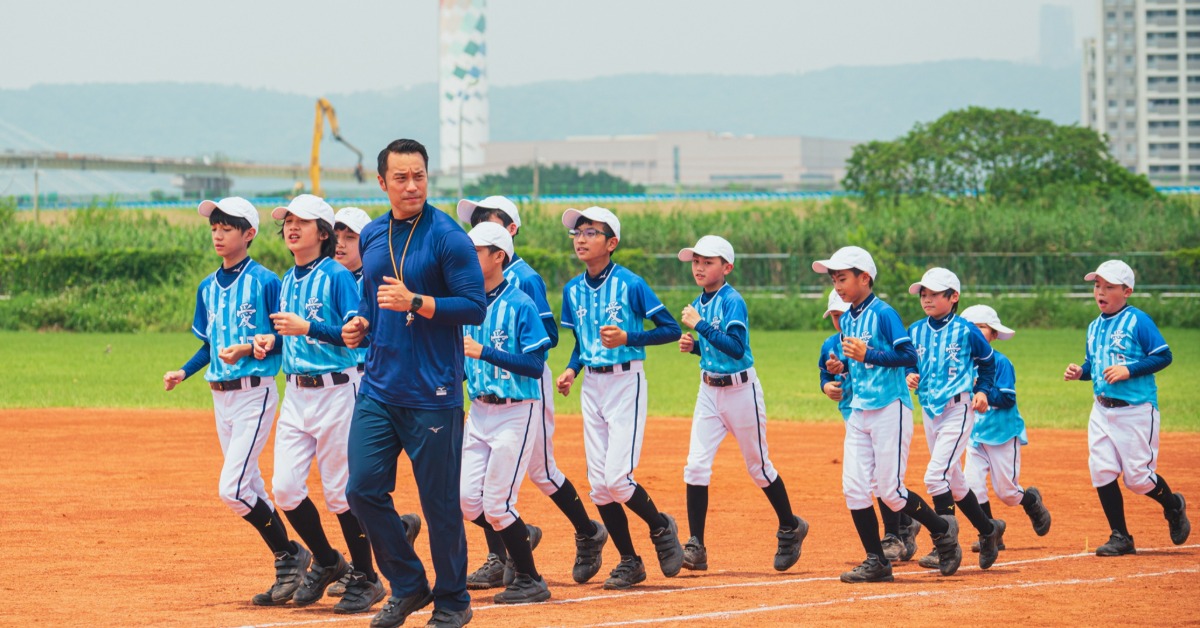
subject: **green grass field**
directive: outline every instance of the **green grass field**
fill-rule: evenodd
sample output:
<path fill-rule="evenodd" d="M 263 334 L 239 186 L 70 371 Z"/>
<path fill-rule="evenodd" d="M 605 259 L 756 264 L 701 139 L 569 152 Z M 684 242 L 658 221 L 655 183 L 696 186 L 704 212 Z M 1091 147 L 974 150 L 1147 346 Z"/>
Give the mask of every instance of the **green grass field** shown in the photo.
<path fill-rule="evenodd" d="M 170 393 L 162 390 L 161 377 L 166 370 L 178 368 L 199 346 L 191 334 L 95 334 L 0 332 L 0 408 L 62 407 L 208 408 L 212 400 L 203 382 L 189 380 Z M 996 345 L 1012 360 L 1017 371 L 1019 408 L 1031 427 L 1083 428 L 1087 423 L 1091 387 L 1088 383 L 1063 382 L 1061 376 L 1067 362 L 1082 360 L 1084 330 L 1023 330 L 1012 340 Z M 836 407 L 818 389 L 816 362 L 820 344 L 829 335 L 822 332 L 776 331 L 752 333 L 752 348 L 766 395 L 768 415 L 775 420 L 830 421 L 839 419 Z M 1174 363 L 1158 376 L 1164 431 L 1200 431 L 1200 390 L 1193 378 L 1200 368 L 1200 330 L 1167 329 L 1163 331 L 1174 352 Z M 647 363 L 650 415 L 691 416 L 697 388 L 698 370 L 696 357 L 679 353 L 674 345 L 650 348 Z M 551 354 L 552 371 L 559 373 L 569 357 L 571 336 Z M 560 412 L 579 414 L 577 390 L 569 398 L 555 397 Z"/>

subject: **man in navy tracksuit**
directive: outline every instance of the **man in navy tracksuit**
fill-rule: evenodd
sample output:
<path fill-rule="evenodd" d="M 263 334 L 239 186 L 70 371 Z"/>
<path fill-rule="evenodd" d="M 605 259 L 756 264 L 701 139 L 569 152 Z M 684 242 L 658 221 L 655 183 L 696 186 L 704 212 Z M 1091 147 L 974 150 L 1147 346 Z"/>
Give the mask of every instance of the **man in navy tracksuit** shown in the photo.
<path fill-rule="evenodd" d="M 391 582 L 392 595 L 370 624 L 376 628 L 399 626 L 409 614 L 434 602 L 434 612 L 428 626 L 462 626 L 472 619 L 466 584 L 466 542 L 459 500 L 460 465 L 463 436 L 463 325 L 481 325 L 486 313 L 484 281 L 473 243 L 453 218 L 426 203 L 428 155 L 424 147 L 414 140 L 396 140 L 380 153 L 378 163 L 379 184 L 388 196 L 391 210 L 362 229 L 360 244 L 363 266 L 361 314 L 342 327 L 347 346 L 368 346 L 362 387 L 356 401 L 348 445 L 348 499 L 373 545 L 379 570 Z M 436 578 L 431 590 L 425 568 L 409 541 L 390 494 L 394 490 L 398 456 L 403 451 L 409 455 L 428 528 Z"/>

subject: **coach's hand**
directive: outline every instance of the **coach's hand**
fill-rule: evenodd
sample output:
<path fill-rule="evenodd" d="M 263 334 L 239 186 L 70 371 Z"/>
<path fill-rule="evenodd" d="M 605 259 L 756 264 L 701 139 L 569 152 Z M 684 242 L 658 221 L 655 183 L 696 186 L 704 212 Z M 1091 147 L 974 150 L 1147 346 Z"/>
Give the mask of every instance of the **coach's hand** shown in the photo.
<path fill-rule="evenodd" d="M 1105 380 L 1108 384 L 1114 384 L 1118 382 L 1126 380 L 1130 378 L 1130 373 L 1127 366 L 1119 365 L 1114 365 L 1106 368 L 1102 373 Z"/>
<path fill-rule="evenodd" d="M 181 370 L 174 371 L 169 371 L 163 375 L 164 390 L 170 391 L 179 384 L 183 382 L 186 377 L 185 371 Z"/>
<path fill-rule="evenodd" d="M 414 295 L 401 280 L 388 276 L 383 276 L 384 285 L 379 286 L 377 294 L 377 301 L 380 308 L 386 309 L 398 312 L 408 312 L 411 308 L 411 300 Z"/>
<path fill-rule="evenodd" d="M 625 345 L 627 341 L 628 335 L 624 330 L 617 326 L 611 325 L 605 325 L 600 327 L 600 332 L 602 344 L 605 348 L 614 348 Z"/>
<path fill-rule="evenodd" d="M 843 353 L 848 359 L 852 359 L 861 362 L 865 362 L 865 357 L 867 349 L 867 343 L 859 338 L 851 337 L 845 337 L 842 342 L 843 344 Z"/>
<path fill-rule="evenodd" d="M 836 380 L 823 385 L 823 391 L 832 401 L 840 401 L 843 397 L 842 383 Z"/>
<path fill-rule="evenodd" d="M 270 315 L 275 330 L 282 335 L 289 336 L 300 336 L 307 335 L 310 329 L 310 323 L 295 313 L 287 312 L 278 312 Z"/>
<path fill-rule="evenodd" d="M 576 377 L 576 372 L 572 369 L 567 368 L 556 380 L 557 391 L 564 396 L 568 396 Z"/>
<path fill-rule="evenodd" d="M 270 334 L 257 334 L 253 340 L 253 357 L 260 360 L 265 359 L 267 354 L 273 349 L 275 341 L 275 336 Z"/>
<path fill-rule="evenodd" d="M 911 373 L 906 376 L 906 383 L 908 388 L 915 391 L 918 387 L 920 382 L 920 375 L 915 373 Z"/>
<path fill-rule="evenodd" d="M 1081 366 L 1072 363 L 1067 366 L 1064 375 L 1064 381 L 1073 381 L 1081 378 L 1083 372 Z"/>
<path fill-rule="evenodd" d="M 355 349 L 362 343 L 370 323 L 364 318 L 360 316 L 355 316 L 342 327 L 342 338 L 347 348 Z"/>
<path fill-rule="evenodd" d="M 689 328 L 694 329 L 697 324 L 702 320 L 697 310 L 690 304 L 683 308 L 681 315 L 681 322 Z"/>
<path fill-rule="evenodd" d="M 986 394 L 982 392 L 977 392 L 973 394 L 972 405 L 973 412 L 982 413 L 987 411 L 989 407 Z"/>
<path fill-rule="evenodd" d="M 831 350 L 828 355 L 828 358 L 825 363 L 826 371 L 833 375 L 837 375 L 843 373 L 846 366 L 837 358 L 835 353 Z"/>
<path fill-rule="evenodd" d="M 476 341 L 472 336 L 464 336 L 464 352 L 465 356 L 475 359 L 481 359 L 482 345 Z"/>
<path fill-rule="evenodd" d="M 679 343 L 680 352 L 687 353 L 692 352 L 695 345 L 695 342 L 690 333 L 683 333 L 680 338 Z"/>
<path fill-rule="evenodd" d="M 248 343 L 243 343 L 229 346 L 219 351 L 218 356 L 221 360 L 227 364 L 232 365 L 236 364 L 239 360 L 252 354 L 252 345 Z"/>

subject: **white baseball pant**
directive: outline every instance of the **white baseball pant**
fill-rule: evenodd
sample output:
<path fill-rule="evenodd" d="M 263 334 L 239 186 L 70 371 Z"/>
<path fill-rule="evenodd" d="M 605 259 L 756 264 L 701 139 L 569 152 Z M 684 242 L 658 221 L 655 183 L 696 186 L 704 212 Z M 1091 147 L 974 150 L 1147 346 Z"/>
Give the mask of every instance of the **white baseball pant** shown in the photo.
<path fill-rule="evenodd" d="M 974 425 L 974 413 L 971 407 L 970 393 L 961 394 L 948 404 L 940 415 L 931 418 L 923 409 L 923 425 L 931 457 L 924 478 L 929 496 L 935 496 L 950 492 L 956 502 L 964 498 L 969 490 L 963 470 L 963 455 Z"/>
<path fill-rule="evenodd" d="M 212 391 L 217 435 L 224 458 L 218 488 L 220 498 L 236 515 L 245 516 L 259 500 L 271 505 L 259 465 L 259 459 L 272 429 L 278 402 L 278 393 L 273 378 L 262 378 L 260 387 L 249 388 L 250 377 L 242 378 L 243 388 L 239 391 Z"/>
<path fill-rule="evenodd" d="M 684 471 L 684 480 L 688 485 L 708 486 L 711 479 L 713 461 L 720 445 L 726 434 L 733 434 L 741 452 L 751 478 L 758 487 L 765 488 L 779 476 L 768 457 L 766 437 L 766 417 L 764 395 L 755 371 L 752 367 L 747 372 L 747 381 L 724 387 L 717 387 L 700 382 L 692 423 L 688 458 Z"/>
<path fill-rule="evenodd" d="M 274 468 L 272 487 L 277 505 L 285 511 L 294 510 L 308 495 L 307 479 L 315 456 L 322 485 L 322 491 L 327 509 L 334 514 L 340 514 L 350 509 L 345 495 L 348 476 L 348 436 L 360 379 L 356 367 L 341 372 L 350 377 L 349 382 L 333 386 L 328 374 L 324 376 L 326 385 L 319 388 L 301 388 L 291 381 L 287 383 L 276 430 Z"/>
<path fill-rule="evenodd" d="M 502 530 L 512 525 L 519 516 L 516 507 L 520 485 L 528 469 L 540 423 L 538 415 L 539 405 L 533 399 L 504 405 L 490 404 L 475 400 L 471 404 L 464 432 L 460 482 L 460 504 L 465 520 L 474 521 L 482 514 L 495 530 Z"/>
<path fill-rule="evenodd" d="M 617 502 L 623 504 L 631 498 L 636 487 L 633 473 L 640 459 L 647 414 L 647 387 L 641 360 L 631 362 L 629 371 L 615 370 L 609 373 L 594 373 L 588 370 L 581 387 L 581 404 L 584 421 L 585 451 L 587 460 L 591 499 L 597 506 Z"/>
<path fill-rule="evenodd" d="M 540 415 L 541 428 L 537 430 L 528 472 L 530 480 L 547 496 L 552 495 L 560 489 L 565 480 L 565 476 L 557 467 L 554 456 L 553 438 L 555 423 L 554 393 L 556 394 L 556 381 L 547 363 L 540 380 L 541 398 L 536 401 Z"/>
<path fill-rule="evenodd" d="M 844 423 L 846 431 L 843 460 L 843 490 L 848 509 L 859 510 L 874 507 L 873 493 L 893 511 L 901 511 L 907 502 L 908 494 L 903 482 L 914 427 L 911 409 L 897 400 L 881 409 L 869 410 L 855 409 Z"/>
<path fill-rule="evenodd" d="M 1117 408 L 1106 408 L 1095 402 L 1091 412 L 1088 429 L 1089 451 L 1089 468 L 1093 486 L 1098 487 L 1109 484 L 1122 474 L 1125 486 L 1135 493 L 1144 495 L 1150 492 L 1158 482 L 1156 472 L 1159 444 L 1160 416 L 1158 410 L 1150 403 Z"/>
<path fill-rule="evenodd" d="M 990 475 L 992 487 L 999 501 L 1010 507 L 1019 505 L 1024 495 L 1024 490 L 1019 481 L 1021 461 L 1021 446 L 1019 438 L 1015 437 L 998 446 L 981 443 L 967 447 L 967 459 L 964 471 L 968 486 L 981 504 L 989 501 L 987 483 Z"/>

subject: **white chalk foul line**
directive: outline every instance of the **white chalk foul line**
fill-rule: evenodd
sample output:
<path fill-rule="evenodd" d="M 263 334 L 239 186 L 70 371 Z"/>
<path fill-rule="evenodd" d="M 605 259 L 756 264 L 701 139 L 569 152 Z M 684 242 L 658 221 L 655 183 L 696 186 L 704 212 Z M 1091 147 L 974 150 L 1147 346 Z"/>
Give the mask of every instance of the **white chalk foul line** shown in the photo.
<path fill-rule="evenodd" d="M 667 595 L 729 589 L 800 584 L 814 582 L 841 581 L 839 576 L 777 579 L 662 589 L 639 589 L 573 598 L 555 599 L 541 603 L 536 606 L 549 606 L 659 595 Z M 275 628 L 357 621 L 373 615 L 363 614 L 317 619 L 259 624 L 247 624 L 236 628 Z M 1057 555 L 1028 559 L 994 563 L 993 568 L 1025 565 L 1096 556 L 1093 552 L 1082 552 L 1071 554 Z M 1200 548 L 1200 544 L 1139 549 L 1138 553 L 1156 553 Z M 897 578 L 938 576 L 939 572 L 935 569 L 916 572 L 896 573 Z M 472 605 L 475 612 L 494 609 L 528 608 L 524 605 L 506 605 L 488 604 L 480 606 Z M 808 603 L 812 606 L 841 603 L 840 599 L 829 601 Z M 978 565 L 964 565 L 959 571 L 979 570 Z M 431 615 L 431 610 L 417 611 L 410 616 Z"/>

